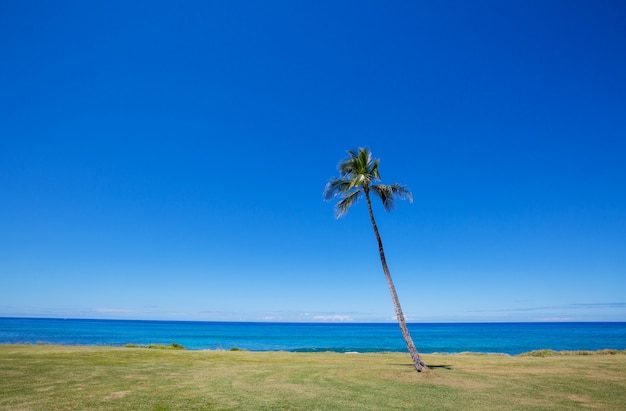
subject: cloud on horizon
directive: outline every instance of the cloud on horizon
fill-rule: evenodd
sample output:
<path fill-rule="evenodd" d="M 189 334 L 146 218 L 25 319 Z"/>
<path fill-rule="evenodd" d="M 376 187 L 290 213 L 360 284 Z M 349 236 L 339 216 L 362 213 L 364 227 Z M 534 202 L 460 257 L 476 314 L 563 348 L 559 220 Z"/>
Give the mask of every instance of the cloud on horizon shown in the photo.
<path fill-rule="evenodd" d="M 502 312 L 523 312 L 547 310 L 566 310 L 589 309 L 597 309 L 616 308 L 621 309 L 626 308 L 626 303 L 622 302 L 617 303 L 581 303 L 561 305 L 550 306 L 528 307 L 518 308 L 500 309 L 478 310 L 472 310 L 467 312 L 477 313 Z"/>
<path fill-rule="evenodd" d="M 325 321 L 338 322 L 353 321 L 352 317 L 348 315 L 340 315 L 337 314 L 333 315 L 316 315 L 311 318 L 315 321 Z"/>

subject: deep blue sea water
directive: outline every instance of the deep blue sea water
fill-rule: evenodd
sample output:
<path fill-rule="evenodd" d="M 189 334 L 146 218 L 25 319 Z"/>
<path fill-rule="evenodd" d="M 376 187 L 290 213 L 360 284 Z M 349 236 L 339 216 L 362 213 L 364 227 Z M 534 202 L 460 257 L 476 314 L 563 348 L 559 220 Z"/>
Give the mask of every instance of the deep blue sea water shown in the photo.
<path fill-rule="evenodd" d="M 234 347 L 254 351 L 278 351 L 405 352 L 406 348 L 397 323 L 271 323 L 209 322 L 110 320 L 10 318 L 0 318 L 0 343 L 44 343 L 74 345 L 110 345 L 119 346 L 129 343 L 142 345 L 179 343 L 189 349 L 229 349 Z M 419 351 L 423 353 L 444 352 L 448 353 L 471 352 L 516 354 L 539 349 L 570 350 L 626 349 L 626 322 L 584 323 L 561 322 L 557 323 L 437 323 L 409 324 L 409 329 Z"/>

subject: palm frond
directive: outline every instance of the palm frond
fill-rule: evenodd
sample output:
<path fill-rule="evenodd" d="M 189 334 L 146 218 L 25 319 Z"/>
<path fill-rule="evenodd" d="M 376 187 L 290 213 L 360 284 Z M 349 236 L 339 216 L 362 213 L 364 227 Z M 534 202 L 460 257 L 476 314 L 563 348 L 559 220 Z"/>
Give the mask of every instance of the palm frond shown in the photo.
<path fill-rule="evenodd" d="M 405 186 L 401 184 L 395 183 L 391 185 L 390 184 L 391 193 L 392 191 L 393 195 L 401 199 L 408 199 L 411 204 L 413 201 L 413 197 L 411 191 Z"/>
<path fill-rule="evenodd" d="M 395 200 L 391 191 L 387 185 L 371 185 L 371 191 L 375 193 L 381 200 L 384 207 L 386 211 L 391 211 L 395 206 Z"/>
<path fill-rule="evenodd" d="M 380 175 L 378 170 L 379 160 L 377 159 L 373 159 L 370 151 L 366 148 L 359 148 L 358 151 L 354 150 L 348 150 L 349 157 L 339 163 L 338 167 L 341 177 L 352 181 L 351 185 L 352 188 L 369 186 L 374 181 L 380 180 Z"/>
<path fill-rule="evenodd" d="M 325 201 L 329 201 L 338 196 L 342 195 L 347 192 L 352 188 L 350 180 L 339 178 L 332 178 L 326 185 L 323 193 L 323 197 Z"/>
<path fill-rule="evenodd" d="M 367 178 L 367 176 L 363 174 L 357 174 L 353 176 L 350 182 L 351 186 L 351 188 L 358 188 L 363 187 L 367 185 L 369 185 Z"/>
<path fill-rule="evenodd" d="M 373 177 L 372 180 L 375 181 L 380 181 L 379 166 L 379 159 L 375 159 L 372 164 L 369 172 L 372 176 Z"/>
<path fill-rule="evenodd" d="M 345 215 L 352 204 L 356 204 L 363 194 L 359 189 L 358 191 L 353 191 L 344 195 L 344 198 L 337 203 L 335 207 L 335 215 L 337 219 L 338 219 Z"/>
<path fill-rule="evenodd" d="M 357 156 L 359 164 L 365 169 L 371 164 L 372 160 L 372 155 L 368 148 L 359 148 L 358 152 L 358 156 Z"/>
<path fill-rule="evenodd" d="M 354 174 L 358 174 L 358 155 L 353 151 L 348 151 L 349 157 L 341 161 L 338 166 L 338 169 L 342 177 L 346 177 L 350 176 Z"/>
<path fill-rule="evenodd" d="M 381 200 L 386 211 L 391 211 L 395 206 L 395 201 L 396 197 L 402 199 L 407 199 L 412 203 L 412 193 L 404 186 L 396 183 L 391 185 L 385 185 L 381 184 L 373 185 L 370 188 Z"/>

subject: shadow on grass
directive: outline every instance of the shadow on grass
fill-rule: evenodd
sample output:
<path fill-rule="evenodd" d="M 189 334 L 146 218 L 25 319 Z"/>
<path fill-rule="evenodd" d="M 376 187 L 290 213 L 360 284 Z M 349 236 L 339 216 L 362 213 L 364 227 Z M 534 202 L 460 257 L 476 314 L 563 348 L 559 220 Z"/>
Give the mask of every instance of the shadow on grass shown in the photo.
<path fill-rule="evenodd" d="M 432 369 L 440 369 L 451 370 L 453 369 L 451 365 L 436 365 L 426 364 L 427 368 Z M 402 366 L 414 368 L 416 367 L 412 364 L 409 364 L 406 363 L 402 364 L 392 364 L 398 366 Z"/>
<path fill-rule="evenodd" d="M 427 364 L 427 367 L 431 369 L 436 369 L 440 368 L 442 369 L 451 370 L 453 369 L 451 365 L 433 365 Z"/>

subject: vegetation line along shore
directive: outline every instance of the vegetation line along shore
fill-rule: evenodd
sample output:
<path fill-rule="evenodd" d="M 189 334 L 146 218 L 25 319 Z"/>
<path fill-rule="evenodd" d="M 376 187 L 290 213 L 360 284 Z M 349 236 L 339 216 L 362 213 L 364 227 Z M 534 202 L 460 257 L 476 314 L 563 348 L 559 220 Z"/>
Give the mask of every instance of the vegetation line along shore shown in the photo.
<path fill-rule="evenodd" d="M 544 349 L 534 350 L 513 355 L 495 352 L 474 352 L 470 351 L 456 352 L 438 352 L 428 353 L 431 355 L 495 355 L 519 357 L 536 357 L 592 355 L 626 355 L 626 349 L 616 349 L 606 348 L 597 350 L 562 350 Z M 188 350 L 182 345 L 174 342 L 170 344 L 142 344 L 128 343 L 123 345 L 124 348 L 138 348 L 151 349 L 174 350 L 201 351 L 233 351 L 256 352 L 288 352 L 296 354 L 300 353 L 305 354 L 326 353 L 330 353 L 335 351 L 323 351 L 319 352 L 315 351 L 253 351 L 238 347 L 232 347 L 228 349 L 194 349 Z M 104 348 L 109 347 L 114 348 L 119 346 L 97 345 L 84 346 L 78 345 L 70 345 L 56 344 L 44 342 L 38 342 L 35 344 L 28 343 L 14 344 L 0 344 L 8 346 L 18 346 L 22 345 L 26 346 L 35 345 L 67 347 L 100 347 Z M 341 354 L 396 354 L 401 352 L 386 351 L 372 352 L 347 351 L 349 352 L 335 352 Z"/>

